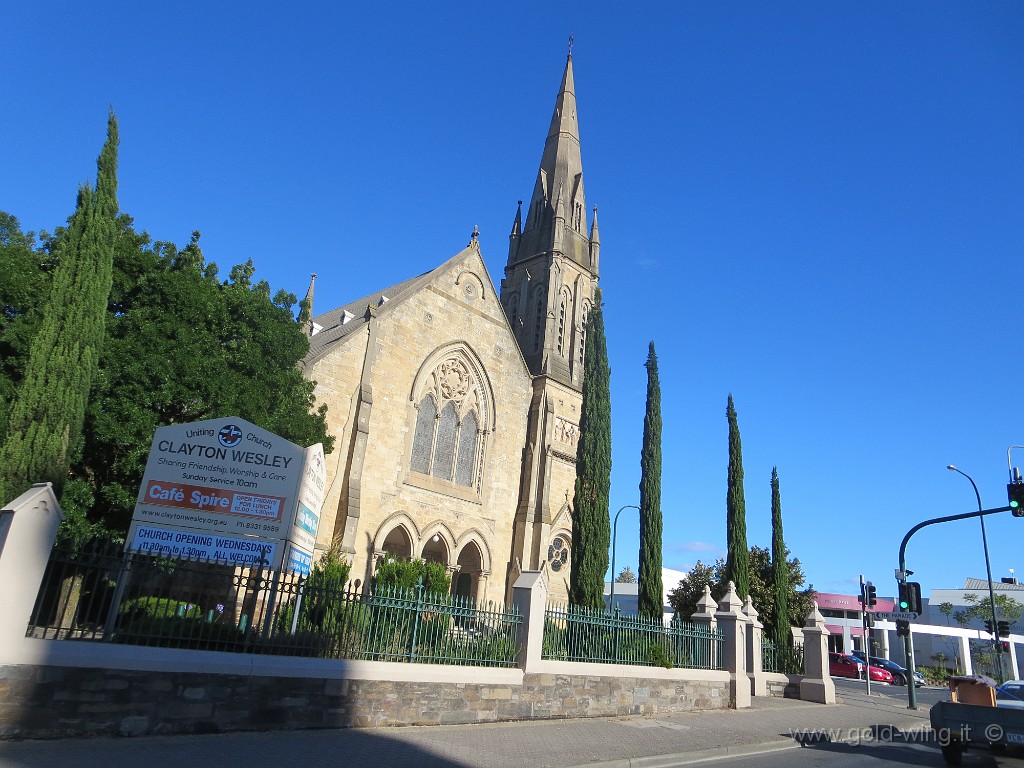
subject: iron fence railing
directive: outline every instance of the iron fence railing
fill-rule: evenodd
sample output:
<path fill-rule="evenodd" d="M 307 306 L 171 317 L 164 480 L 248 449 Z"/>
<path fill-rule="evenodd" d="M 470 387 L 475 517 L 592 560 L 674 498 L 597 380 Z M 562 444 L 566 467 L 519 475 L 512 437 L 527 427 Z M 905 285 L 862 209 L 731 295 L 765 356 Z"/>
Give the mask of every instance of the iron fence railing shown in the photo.
<path fill-rule="evenodd" d="M 762 669 L 766 672 L 797 674 L 803 674 L 803 646 L 799 644 L 788 646 L 778 647 L 770 638 L 762 637 L 761 649 L 762 653 Z"/>
<path fill-rule="evenodd" d="M 572 605 L 548 604 L 545 613 L 542 659 L 706 669 L 723 669 L 723 635 L 708 625 L 674 619 L 667 627 L 659 619 L 633 615 L 623 616 L 616 607 L 613 613 Z"/>
<path fill-rule="evenodd" d="M 320 585 L 295 573 L 209 561 L 188 560 L 148 554 L 119 552 L 117 548 L 100 546 L 74 552 L 57 550 L 52 553 L 26 633 L 29 637 L 83 640 L 194 649 L 303 656 L 510 667 L 516 664 L 519 615 L 514 605 L 478 605 L 471 598 L 428 594 L 420 584 L 410 589 L 382 588 L 375 591 L 361 587 L 358 581 L 346 585 Z"/>

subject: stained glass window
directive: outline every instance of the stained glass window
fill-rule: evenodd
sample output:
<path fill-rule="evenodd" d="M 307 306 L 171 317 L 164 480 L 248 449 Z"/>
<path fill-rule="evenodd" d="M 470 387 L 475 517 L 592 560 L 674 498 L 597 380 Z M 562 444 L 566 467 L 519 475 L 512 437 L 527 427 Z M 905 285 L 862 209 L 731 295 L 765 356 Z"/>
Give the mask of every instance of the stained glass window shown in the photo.
<path fill-rule="evenodd" d="M 461 485 L 472 486 L 473 482 L 478 426 L 475 411 L 470 411 L 464 418 L 460 428 L 457 461 L 455 471 L 455 482 Z"/>
<path fill-rule="evenodd" d="M 431 474 L 436 477 L 451 480 L 452 474 L 458 425 L 455 404 L 450 401 L 444 406 L 439 421 Z"/>
<path fill-rule="evenodd" d="M 413 440 L 411 470 L 427 474 L 430 472 L 431 452 L 437 410 L 433 396 L 428 394 L 419 405 L 416 426 Z"/>

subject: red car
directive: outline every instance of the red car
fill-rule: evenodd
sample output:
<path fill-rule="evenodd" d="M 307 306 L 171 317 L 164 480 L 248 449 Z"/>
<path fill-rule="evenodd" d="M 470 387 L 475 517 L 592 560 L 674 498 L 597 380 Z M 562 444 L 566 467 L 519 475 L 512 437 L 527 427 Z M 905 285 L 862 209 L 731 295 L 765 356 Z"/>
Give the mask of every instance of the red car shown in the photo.
<path fill-rule="evenodd" d="M 829 674 L 835 677 L 862 678 L 865 665 L 857 659 L 845 654 L 829 652 Z M 889 671 L 875 666 L 868 666 L 870 679 L 875 682 L 893 683 L 893 676 Z"/>

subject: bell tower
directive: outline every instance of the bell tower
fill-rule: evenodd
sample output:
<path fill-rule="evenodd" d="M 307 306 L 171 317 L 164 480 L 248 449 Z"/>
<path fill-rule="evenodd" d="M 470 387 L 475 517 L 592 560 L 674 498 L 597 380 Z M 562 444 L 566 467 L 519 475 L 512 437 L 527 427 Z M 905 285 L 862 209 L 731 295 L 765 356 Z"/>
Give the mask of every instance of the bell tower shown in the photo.
<path fill-rule="evenodd" d="M 549 563 L 549 587 L 557 600 L 567 586 L 569 569 L 562 550 L 571 542 L 571 507 L 575 481 L 575 462 L 581 405 L 586 320 L 593 303 L 599 275 L 600 247 L 596 207 L 589 223 L 585 198 L 570 37 L 570 48 L 529 206 L 524 213 L 520 200 L 510 235 L 508 259 L 501 285 L 501 302 L 534 380 L 519 500 L 513 536 L 512 568 L 535 569 Z M 510 573 L 509 585 L 519 574 Z"/>

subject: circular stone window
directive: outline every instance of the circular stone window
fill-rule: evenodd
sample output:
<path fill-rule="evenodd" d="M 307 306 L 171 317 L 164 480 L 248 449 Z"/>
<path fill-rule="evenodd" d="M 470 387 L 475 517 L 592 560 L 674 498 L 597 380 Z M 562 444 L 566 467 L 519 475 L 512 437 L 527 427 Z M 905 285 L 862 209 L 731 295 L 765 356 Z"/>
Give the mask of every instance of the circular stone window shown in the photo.
<path fill-rule="evenodd" d="M 555 538 L 548 548 L 547 559 L 552 571 L 557 572 L 561 570 L 568 564 L 569 544 L 563 537 L 560 536 Z"/>

